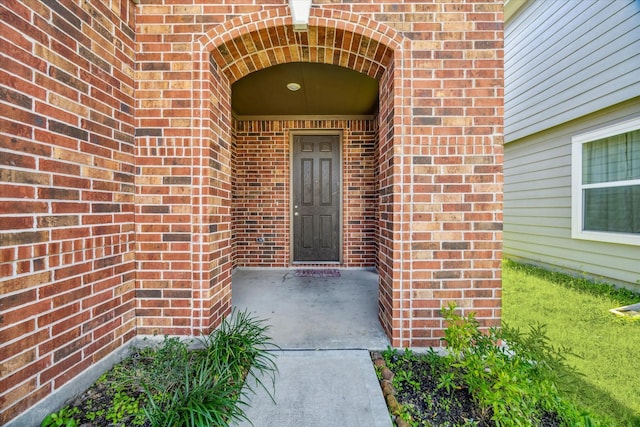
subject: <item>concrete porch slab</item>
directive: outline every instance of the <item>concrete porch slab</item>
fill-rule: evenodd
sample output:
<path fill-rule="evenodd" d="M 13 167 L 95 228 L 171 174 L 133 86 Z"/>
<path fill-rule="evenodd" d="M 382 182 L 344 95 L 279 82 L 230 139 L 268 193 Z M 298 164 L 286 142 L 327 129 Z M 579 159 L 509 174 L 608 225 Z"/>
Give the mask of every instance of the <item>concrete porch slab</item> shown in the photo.
<path fill-rule="evenodd" d="M 233 273 L 232 292 L 232 305 L 241 310 L 247 309 L 258 318 L 265 319 L 270 326 L 269 334 L 282 349 L 356 349 L 383 350 L 390 344 L 378 320 L 378 276 L 374 271 L 340 269 L 340 277 L 296 277 L 295 268 L 291 269 L 238 269 Z"/>

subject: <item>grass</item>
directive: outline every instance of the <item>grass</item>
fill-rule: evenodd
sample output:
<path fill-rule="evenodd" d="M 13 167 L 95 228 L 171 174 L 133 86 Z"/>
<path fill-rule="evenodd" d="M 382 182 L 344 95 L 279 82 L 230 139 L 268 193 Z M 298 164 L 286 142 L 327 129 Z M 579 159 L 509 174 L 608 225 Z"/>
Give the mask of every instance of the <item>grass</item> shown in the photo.
<path fill-rule="evenodd" d="M 618 290 L 606 284 L 596 283 L 530 266 L 523 265 L 510 261 L 503 263 L 503 322 L 510 326 L 525 329 L 537 322 L 545 323 L 547 335 L 552 341 L 570 348 L 573 354 L 566 354 L 567 361 L 582 374 L 573 378 L 576 387 L 565 392 L 565 396 L 576 405 L 589 411 L 599 425 L 615 427 L 629 426 L 638 427 L 640 423 L 640 321 L 620 318 L 610 313 L 608 309 L 639 302 L 640 297 L 627 290 Z"/>

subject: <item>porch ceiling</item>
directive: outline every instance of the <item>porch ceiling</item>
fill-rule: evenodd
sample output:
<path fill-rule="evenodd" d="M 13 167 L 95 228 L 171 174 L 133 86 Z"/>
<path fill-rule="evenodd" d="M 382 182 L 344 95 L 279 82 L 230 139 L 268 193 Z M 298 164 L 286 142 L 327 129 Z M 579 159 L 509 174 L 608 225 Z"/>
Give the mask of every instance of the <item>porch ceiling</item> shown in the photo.
<path fill-rule="evenodd" d="M 237 116 L 254 116 L 341 115 L 373 115 L 376 111 L 378 103 L 378 82 L 369 76 L 340 66 L 318 63 L 293 62 L 269 67 L 252 73 L 232 84 L 232 109 Z M 296 91 L 287 90 L 287 83 L 298 83 L 301 87 Z"/>

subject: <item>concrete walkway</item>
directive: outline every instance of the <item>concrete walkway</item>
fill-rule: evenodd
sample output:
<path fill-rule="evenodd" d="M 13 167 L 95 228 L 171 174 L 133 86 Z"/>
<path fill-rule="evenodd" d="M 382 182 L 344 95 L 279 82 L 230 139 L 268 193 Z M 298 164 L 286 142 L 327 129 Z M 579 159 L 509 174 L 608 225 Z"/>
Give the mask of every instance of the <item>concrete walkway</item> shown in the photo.
<path fill-rule="evenodd" d="M 370 358 L 368 350 L 383 350 L 389 343 L 377 320 L 377 275 L 371 271 L 357 270 L 340 270 L 340 277 L 296 277 L 295 269 L 272 270 L 236 270 L 233 277 L 233 306 L 241 310 L 247 309 L 258 318 L 266 319 L 271 328 L 268 333 L 282 350 L 275 353 L 278 371 L 271 399 L 266 391 L 259 388 L 257 394 L 251 396 L 250 405 L 245 412 L 251 422 L 239 423 L 238 427 L 269 427 L 273 426 L 322 427 L 348 426 L 353 427 L 388 427 L 392 425 Z"/>

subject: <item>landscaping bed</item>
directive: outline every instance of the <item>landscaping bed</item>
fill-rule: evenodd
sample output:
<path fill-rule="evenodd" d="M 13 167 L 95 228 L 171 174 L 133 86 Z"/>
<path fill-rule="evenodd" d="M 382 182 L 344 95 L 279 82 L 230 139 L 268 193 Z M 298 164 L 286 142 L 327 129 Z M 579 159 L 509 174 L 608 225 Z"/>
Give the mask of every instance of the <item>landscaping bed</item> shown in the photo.
<path fill-rule="evenodd" d="M 103 375 L 87 390 L 78 396 L 62 409 L 45 417 L 41 427 L 58 426 L 75 427 L 130 426 L 156 427 L 207 426 L 229 426 L 233 420 L 246 419 L 243 410 L 246 405 L 246 394 L 253 391 L 254 386 L 264 386 L 255 376 L 264 373 L 273 380 L 276 369 L 273 353 L 267 351 L 276 348 L 266 334 L 268 327 L 264 326 L 262 321 L 251 318 L 245 313 L 234 312 L 211 335 L 200 338 L 197 349 L 191 349 L 189 343 L 177 338 L 166 337 L 159 345 L 133 349 L 130 355 Z"/>
<path fill-rule="evenodd" d="M 416 354 L 409 350 L 402 352 L 392 349 L 372 355 L 377 374 L 390 412 L 397 426 L 536 426 L 545 427 L 594 425 L 589 417 L 561 398 L 559 390 L 566 375 L 574 371 L 564 362 L 567 349 L 551 345 L 542 326 L 533 326 L 526 334 L 511 328 L 493 329 L 488 333 L 481 333 L 473 314 L 461 317 L 453 305 L 442 311 L 449 327 L 445 332 L 446 353 L 442 355 L 432 350 L 423 354 Z M 504 347 L 501 342 L 509 342 L 509 348 Z"/>
<path fill-rule="evenodd" d="M 389 369 L 383 356 L 379 353 L 372 353 L 374 365 L 380 369 L 381 375 L 380 383 L 390 412 L 394 415 L 396 424 L 400 427 L 410 425 L 409 420 L 415 425 L 455 425 L 466 421 L 477 420 L 477 425 L 481 427 L 490 425 L 480 420 L 482 415 L 472 399 L 467 390 L 458 389 L 448 392 L 439 386 L 437 370 L 437 364 L 432 364 L 428 360 L 394 355 L 390 364 L 394 370 Z M 404 378 L 400 379 L 401 374 Z"/>
<path fill-rule="evenodd" d="M 414 426 L 467 426 L 490 427 L 497 425 L 491 420 L 490 413 L 485 413 L 475 402 L 468 389 L 464 388 L 449 390 L 442 388 L 439 377 L 447 372 L 438 372 L 438 363 L 433 363 L 424 359 L 399 357 L 394 365 L 394 370 L 403 374 L 410 372 L 417 377 L 409 381 L 400 381 L 397 390 L 392 384 L 396 373 L 390 369 L 387 374 L 388 380 L 382 379 L 381 384 L 390 412 L 395 415 L 394 419 L 397 427 Z M 557 415 L 552 413 L 543 413 L 541 419 L 534 425 L 541 427 L 554 427 L 563 425 Z M 376 366 L 387 367 L 383 356 L 379 353 L 374 353 L 372 357 Z"/>

